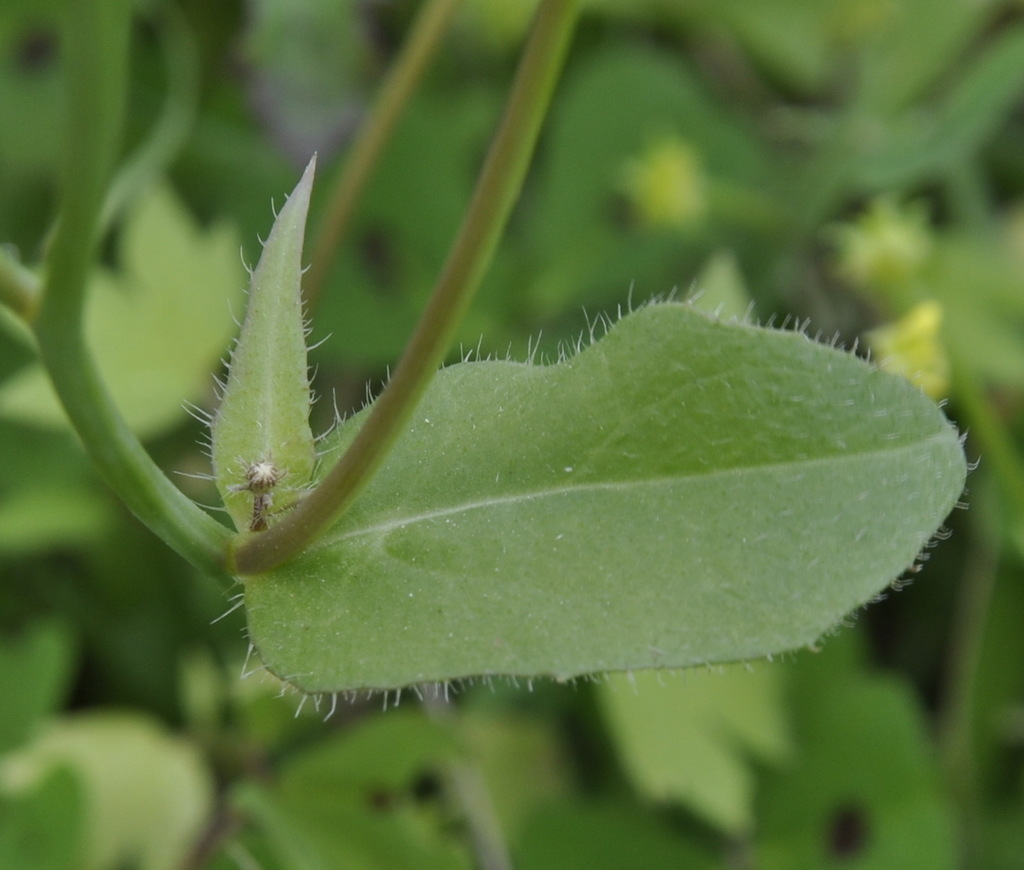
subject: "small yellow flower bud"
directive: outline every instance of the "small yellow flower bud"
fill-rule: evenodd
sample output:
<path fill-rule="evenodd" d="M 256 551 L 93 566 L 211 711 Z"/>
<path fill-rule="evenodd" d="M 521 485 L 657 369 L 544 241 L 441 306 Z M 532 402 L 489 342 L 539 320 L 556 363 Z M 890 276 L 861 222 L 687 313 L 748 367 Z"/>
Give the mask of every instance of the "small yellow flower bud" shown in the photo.
<path fill-rule="evenodd" d="M 898 291 L 917 276 L 931 249 L 931 239 L 924 210 L 913 205 L 900 205 L 889 197 L 881 197 L 853 222 L 836 228 L 835 234 L 838 244 L 838 272 L 857 289 L 873 291 L 875 295 L 884 296 L 890 291 Z"/>
<path fill-rule="evenodd" d="M 939 400 L 948 394 L 950 378 L 950 364 L 941 335 L 942 307 L 937 301 L 932 300 L 917 304 L 901 319 L 868 332 L 867 339 L 882 370 L 902 375 L 931 397 Z"/>
<path fill-rule="evenodd" d="M 697 153 L 688 144 L 677 138 L 666 138 L 658 141 L 640 156 L 627 164 L 623 174 L 623 188 L 632 209 L 643 224 L 652 227 L 682 228 L 692 224 L 704 216 L 707 210 L 705 183 Z"/>

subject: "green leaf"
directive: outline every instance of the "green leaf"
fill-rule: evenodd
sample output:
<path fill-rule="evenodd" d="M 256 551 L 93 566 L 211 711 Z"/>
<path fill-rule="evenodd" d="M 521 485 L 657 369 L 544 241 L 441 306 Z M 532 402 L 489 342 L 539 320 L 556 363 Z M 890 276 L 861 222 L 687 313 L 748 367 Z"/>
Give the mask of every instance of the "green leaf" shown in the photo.
<path fill-rule="evenodd" d="M 39 739 L 4 761 L 5 784 L 31 788 L 50 777 L 55 769 L 69 768 L 75 773 L 86 800 L 86 843 L 75 866 L 88 870 L 128 865 L 143 870 L 170 870 L 181 866 L 212 810 L 213 782 L 198 752 L 146 718 L 130 714 L 94 713 L 58 721 Z"/>
<path fill-rule="evenodd" d="M 6 459 L 0 473 L 0 554 L 23 557 L 42 553 L 53 547 L 72 547 L 94 542 L 110 527 L 115 518 L 113 505 L 106 492 L 96 486 L 95 478 L 76 438 L 71 431 L 49 431 L 0 422 L 0 454 Z"/>
<path fill-rule="evenodd" d="M 525 232 L 545 270 L 515 291 L 545 311 L 560 311 L 573 299 L 620 296 L 623 286 L 662 287 L 679 278 L 681 260 L 699 240 L 692 235 L 623 232 L 621 198 L 627 167 L 655 143 L 667 139 L 678 140 L 694 153 L 708 189 L 725 186 L 754 191 L 775 181 L 756 136 L 730 108 L 708 91 L 706 85 L 673 53 L 653 51 L 649 46 L 617 46 L 597 50 L 567 76 L 555 106 L 546 145 L 536 168 L 536 192 Z M 689 273 L 700 267 L 693 261 Z"/>
<path fill-rule="evenodd" d="M 40 0 L 40 2 L 6 2 L 0 28 L 0 108 L 5 120 L 5 133 L 0 144 L 0 164 L 6 168 L 0 190 L 5 197 L 26 179 L 36 178 L 52 169 L 59 162 L 61 125 L 60 105 L 64 96 L 61 77 L 63 57 L 55 48 L 61 9 L 57 0 Z M 7 213 L 0 220 L 5 239 L 14 226 Z"/>
<path fill-rule="evenodd" d="M 336 148 L 360 113 L 362 99 L 358 73 L 369 66 L 373 56 L 359 8 L 355 5 L 324 0 L 255 0 L 249 8 L 243 50 L 251 82 L 251 97 L 259 109 L 263 123 L 268 126 L 285 149 L 305 160 L 311 148 Z"/>
<path fill-rule="evenodd" d="M 265 528 L 271 512 L 288 508 L 311 478 L 316 460 L 314 439 L 309 425 L 310 391 L 301 290 L 301 257 L 305 224 L 316 161 L 315 156 L 278 216 L 251 280 L 246 316 L 233 354 L 222 401 L 211 428 L 213 461 L 216 484 L 229 513 L 239 530 Z"/>
<path fill-rule="evenodd" d="M 20 637 L 0 639 L 0 685 L 4 685 L 5 703 L 0 713 L 0 755 L 27 740 L 42 717 L 50 714 L 60 701 L 67 683 L 71 666 L 71 644 L 66 632 L 58 625 L 42 623 L 26 629 Z"/>
<path fill-rule="evenodd" d="M 633 806 L 617 803 L 590 804 L 554 802 L 535 813 L 527 827 L 522 845 L 517 851 L 517 870 L 620 870 L 624 868 L 643 868 L 647 870 L 711 870 L 723 867 L 720 857 L 696 838 L 684 838 L 677 828 Z"/>
<path fill-rule="evenodd" d="M 309 692 L 378 688 L 480 675 L 549 675 L 559 679 L 608 670 L 672 667 L 753 658 L 811 643 L 907 569 L 955 503 L 964 483 L 965 463 L 958 436 L 935 405 L 907 382 L 800 334 L 713 321 L 685 304 L 650 305 L 620 321 L 603 339 L 556 366 L 494 361 L 453 365 L 436 376 L 408 428 L 365 493 L 319 543 L 289 565 L 246 580 L 245 595 L 251 638 L 269 669 Z M 340 450 L 362 422 L 359 415 L 340 428 Z"/>
<path fill-rule="evenodd" d="M 1015 27 L 1005 31 L 959 71 L 948 91 L 925 112 L 905 112 L 880 125 L 881 133 L 863 139 L 867 147 L 852 167 L 859 186 L 875 190 L 908 186 L 943 172 L 948 172 L 975 157 L 1019 101 L 1024 87 L 1024 27 Z"/>
<path fill-rule="evenodd" d="M 121 270 L 115 275 L 102 270 L 94 276 L 87 304 L 85 328 L 88 342 L 111 393 L 132 429 L 142 437 L 152 437 L 182 421 L 184 401 L 200 402 L 209 389 L 209 371 L 236 329 L 231 316 L 231 301 L 239 298 L 242 272 L 238 260 L 238 241 L 234 230 L 222 224 L 200 231 L 167 187 L 155 187 L 139 198 L 124 227 L 121 248 Z M 0 389 L 0 414 L 14 419 L 49 426 L 64 426 L 66 418 L 41 366 L 35 365 L 16 374 Z"/>
<path fill-rule="evenodd" d="M 790 748 L 782 702 L 782 672 L 778 667 L 753 670 L 740 664 L 715 671 L 690 670 L 679 676 L 648 672 L 628 676 L 614 675 L 598 687 L 600 699 L 626 769 L 638 789 L 655 800 L 676 799 L 726 833 L 741 834 L 753 828 L 754 760 L 778 761 L 788 756 Z"/>
<path fill-rule="evenodd" d="M 925 268 L 923 283 L 944 306 L 943 333 L 957 358 L 989 382 L 1012 389 L 1019 389 L 1024 382 L 1024 345 L 1021 341 L 1021 331 L 1024 326 L 1024 295 L 1021 291 L 1021 262 L 1011 249 L 998 238 L 949 233 L 942 236 Z"/>
<path fill-rule="evenodd" d="M 357 728 L 337 738 L 320 742 L 314 747 L 291 759 L 282 773 L 280 786 L 283 791 L 297 798 L 314 786 L 349 792 L 356 803 L 375 789 L 395 791 L 411 788 L 419 775 L 456 756 L 458 747 L 452 735 L 441 725 L 414 709 L 406 710 L 368 719 Z"/>
<path fill-rule="evenodd" d="M 17 870 L 79 870 L 81 863 L 85 811 L 82 788 L 74 774 L 65 767 L 58 766 L 31 789 L 13 796 L 5 795 L 0 800 L 0 866 Z"/>
<path fill-rule="evenodd" d="M 831 643 L 815 661 L 803 657 L 794 669 L 796 754 L 791 769 L 768 773 L 759 792 L 757 866 L 766 870 L 788 870 L 792 868 L 883 870 L 898 867 L 924 867 L 947 870 L 957 866 L 952 808 L 944 797 L 925 723 L 909 687 L 894 679 L 861 674 L 834 657 Z"/>
<path fill-rule="evenodd" d="M 736 0 L 723 4 L 712 1 L 695 4 L 705 27 L 725 31 L 739 42 L 755 63 L 804 93 L 814 93 L 826 85 L 835 65 L 838 53 L 836 43 L 842 38 L 835 32 L 845 24 L 842 10 L 836 8 L 837 4 L 802 0 L 781 0 L 768 4 L 752 0 Z M 662 3 L 673 11 L 676 4 Z M 685 9 L 688 4 L 680 4 L 679 9 Z"/>
<path fill-rule="evenodd" d="M 384 870 L 399 867 L 464 870 L 469 865 L 457 839 L 447 834 L 429 805 L 415 799 L 414 787 L 419 776 L 436 772 L 437 766 L 455 756 L 454 740 L 443 727 L 419 714 L 402 710 L 364 721 L 355 729 L 322 741 L 284 763 L 279 781 L 268 787 L 248 785 L 237 791 L 234 802 L 245 813 L 254 817 L 270 839 L 285 866 L 315 870 L 339 867 Z"/>
<path fill-rule="evenodd" d="M 422 92 L 410 102 L 363 196 L 352 230 L 352 244 L 344 245 L 333 270 L 332 287 L 317 300 L 317 321 L 333 338 L 322 346 L 319 357 L 353 366 L 386 366 L 400 354 L 420 315 L 471 193 L 480 155 L 492 131 L 495 116 L 500 112 L 500 91 L 473 84 L 452 101 L 449 94 Z M 475 344 L 481 329 L 467 322 L 458 333 L 470 344 Z M 443 114 L 444 124 L 436 123 Z"/>
<path fill-rule="evenodd" d="M 33 487 L 27 486 L 10 493 L 0 504 L 0 552 L 8 555 L 17 554 L 22 555 L 45 552 L 50 547 L 79 544 L 96 539 L 111 523 L 112 518 L 109 503 L 99 497 L 94 489 L 56 484 L 44 483 Z"/>
<path fill-rule="evenodd" d="M 991 23 L 995 10 L 990 5 L 967 2 L 934 3 L 929 0 L 903 0 L 898 4 L 876 7 L 873 20 L 862 37 L 863 55 L 856 99 L 876 115 L 894 114 L 904 109 L 936 83 L 939 77 L 955 70 L 957 80 L 963 75 L 965 49 L 978 40 L 980 32 Z M 851 26 L 856 28 L 856 16 L 865 12 L 854 3 L 848 13 Z"/>

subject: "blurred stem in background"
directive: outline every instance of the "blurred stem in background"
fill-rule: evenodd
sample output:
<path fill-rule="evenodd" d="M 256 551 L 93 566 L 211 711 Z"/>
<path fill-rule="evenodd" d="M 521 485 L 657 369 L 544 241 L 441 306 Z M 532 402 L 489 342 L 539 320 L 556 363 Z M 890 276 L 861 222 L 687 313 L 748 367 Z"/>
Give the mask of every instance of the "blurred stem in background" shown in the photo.
<path fill-rule="evenodd" d="M 100 233 L 105 232 L 133 197 L 152 183 L 181 151 L 194 127 L 197 115 L 199 95 L 199 60 L 193 36 L 181 11 L 173 5 L 163 4 L 155 13 L 159 17 L 154 23 L 167 73 L 167 91 L 158 121 L 141 146 L 121 166 L 108 189 L 100 220 Z"/>
<path fill-rule="evenodd" d="M 307 311 L 313 307 L 322 292 L 336 253 L 345 236 L 359 199 L 401 115 L 439 47 L 461 0 L 426 0 L 398 57 L 381 86 L 370 114 L 362 124 L 351 147 L 345 155 L 343 168 L 337 178 L 329 201 L 321 218 L 309 269 L 305 276 L 303 288 Z"/>
<path fill-rule="evenodd" d="M 940 712 L 938 739 L 941 762 L 960 815 L 966 852 L 963 859 L 972 867 L 983 835 L 984 811 L 976 752 L 977 738 L 976 727 L 979 705 L 979 681 L 986 635 L 991 626 L 1000 561 L 998 541 L 993 538 L 991 514 L 981 511 L 970 527 L 972 531 L 971 557 L 959 584 L 957 605 L 954 609 L 946 666 L 943 706 Z M 1024 467 L 1007 428 L 998 418 L 982 386 L 966 361 L 953 359 L 954 395 L 962 408 L 985 464 L 997 484 L 1003 511 L 1007 514 L 1010 528 L 1019 530 L 1024 524 Z"/>
<path fill-rule="evenodd" d="M 385 457 L 448 350 L 453 335 L 488 266 L 522 186 L 538 135 L 563 63 L 576 17 L 578 0 L 543 0 L 538 8 L 502 118 L 459 231 L 431 297 L 393 375 L 351 445 L 317 487 L 286 516 L 267 531 L 244 539 L 230 559 L 232 570 L 243 575 L 264 572 L 296 556 L 354 501 Z"/>
<path fill-rule="evenodd" d="M 939 755 L 948 787 L 960 819 L 961 845 L 965 866 L 976 866 L 980 839 L 983 835 L 983 810 L 976 753 L 976 725 L 979 696 L 978 687 L 984 641 L 989 624 L 999 565 L 997 546 L 983 525 L 988 518 L 984 515 L 981 520 L 972 524 L 972 557 L 963 574 L 957 592 L 958 600 L 947 653 L 945 695 L 939 721 L 938 739 Z"/>

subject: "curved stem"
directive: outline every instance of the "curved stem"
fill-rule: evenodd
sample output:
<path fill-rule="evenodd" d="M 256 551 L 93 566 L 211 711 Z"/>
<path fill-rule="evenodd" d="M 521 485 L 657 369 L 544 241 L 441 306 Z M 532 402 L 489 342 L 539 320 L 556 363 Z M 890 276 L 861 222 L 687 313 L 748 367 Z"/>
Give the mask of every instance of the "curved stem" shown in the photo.
<path fill-rule="evenodd" d="M 346 157 L 344 168 L 337 181 L 326 209 L 313 248 L 310 266 L 304 280 L 304 292 L 307 309 L 313 305 L 322 292 L 336 251 L 350 224 L 356 205 L 403 110 L 411 97 L 429 62 L 433 58 L 460 0 L 428 0 L 417 18 L 396 62 L 382 85 L 371 114 L 361 127 Z"/>
<path fill-rule="evenodd" d="M 299 554 L 348 507 L 364 487 L 393 444 L 446 353 L 455 330 L 482 277 L 519 192 L 565 54 L 575 18 L 578 0 L 541 0 L 518 70 L 504 115 L 480 175 L 469 209 L 431 298 L 391 380 L 373 406 L 365 422 L 349 448 L 320 484 L 291 512 L 267 531 L 244 538 L 233 555 L 232 568 L 243 575 L 266 571 Z"/>
<path fill-rule="evenodd" d="M 458 759 L 450 762 L 444 771 L 446 782 L 454 804 L 463 817 L 469 841 L 479 870 L 513 870 L 513 865 L 506 839 L 485 779 L 479 766 L 468 759 Z M 430 718 L 454 729 L 458 725 L 455 721 L 458 711 L 437 687 L 425 686 L 422 695 L 422 705 Z"/>
<path fill-rule="evenodd" d="M 107 392 L 83 338 L 82 325 L 86 280 L 91 267 L 106 185 L 117 150 L 125 97 L 128 40 L 131 12 L 128 0 L 80 0 L 66 5 L 65 34 L 68 98 L 68 116 L 65 147 L 62 210 L 49 252 L 44 293 L 35 326 L 41 356 L 66 411 L 81 440 L 109 484 L 139 518 L 171 546 L 203 570 L 218 574 L 227 530 L 191 502 L 162 473 L 127 426 Z"/>
<path fill-rule="evenodd" d="M 181 148 L 195 119 L 198 96 L 198 60 L 190 32 L 181 13 L 169 6 L 160 11 L 161 23 L 159 34 L 168 72 L 168 95 L 159 121 L 140 149 L 121 167 L 107 190 L 96 232 L 101 237 L 130 199 L 164 168 Z M 34 321 L 42 296 L 40 279 L 16 260 L 10 252 L 0 249 L 0 303 L 4 303 L 26 322 Z"/>

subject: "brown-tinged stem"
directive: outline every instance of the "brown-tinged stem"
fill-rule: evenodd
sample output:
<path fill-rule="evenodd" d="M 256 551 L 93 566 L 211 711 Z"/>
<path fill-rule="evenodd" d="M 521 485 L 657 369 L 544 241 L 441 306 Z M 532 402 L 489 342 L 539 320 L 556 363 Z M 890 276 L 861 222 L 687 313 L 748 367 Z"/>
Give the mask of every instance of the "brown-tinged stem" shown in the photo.
<path fill-rule="evenodd" d="M 395 63 L 382 84 L 371 113 L 361 127 L 351 147 L 323 215 L 313 248 L 310 266 L 304 278 L 303 287 L 307 309 L 313 306 L 322 292 L 335 255 L 347 231 L 359 199 L 403 111 L 439 46 L 460 0 L 428 0 L 419 14 Z"/>
<path fill-rule="evenodd" d="M 298 506 L 267 531 L 243 538 L 228 560 L 233 570 L 243 575 L 267 571 L 298 555 L 342 513 L 360 493 L 393 444 L 444 357 L 457 326 L 482 277 L 520 190 L 564 58 L 577 12 L 578 0 L 542 0 L 534 19 L 505 112 L 481 172 L 471 203 L 433 294 L 388 385 L 374 404 L 364 424 L 346 452 L 321 482 Z"/>

